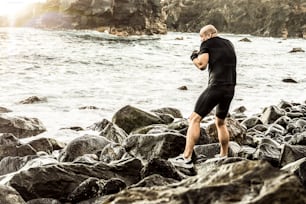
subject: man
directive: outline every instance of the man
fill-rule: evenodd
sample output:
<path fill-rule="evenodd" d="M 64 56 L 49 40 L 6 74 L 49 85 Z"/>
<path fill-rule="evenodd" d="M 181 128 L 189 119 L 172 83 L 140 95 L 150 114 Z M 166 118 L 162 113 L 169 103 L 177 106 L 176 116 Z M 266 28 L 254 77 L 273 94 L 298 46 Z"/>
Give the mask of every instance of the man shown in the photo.
<path fill-rule="evenodd" d="M 186 137 L 186 144 L 184 153 L 175 158 L 168 159 L 173 165 L 185 167 L 193 167 L 192 158 L 193 149 L 200 135 L 200 122 L 206 115 L 210 113 L 213 108 L 216 107 L 215 123 L 217 129 L 220 146 L 220 157 L 225 157 L 228 155 L 229 133 L 225 123 L 225 119 L 228 113 L 231 101 L 234 95 L 234 91 L 236 83 L 236 54 L 233 45 L 229 40 L 219 37 L 217 30 L 213 25 L 205 25 L 200 31 L 201 44 L 199 52 L 194 51 L 191 56 L 191 60 L 196 67 L 201 70 L 205 70 L 208 65 L 209 79 L 208 86 L 197 100 L 194 111 L 189 118 L 189 125 Z"/>

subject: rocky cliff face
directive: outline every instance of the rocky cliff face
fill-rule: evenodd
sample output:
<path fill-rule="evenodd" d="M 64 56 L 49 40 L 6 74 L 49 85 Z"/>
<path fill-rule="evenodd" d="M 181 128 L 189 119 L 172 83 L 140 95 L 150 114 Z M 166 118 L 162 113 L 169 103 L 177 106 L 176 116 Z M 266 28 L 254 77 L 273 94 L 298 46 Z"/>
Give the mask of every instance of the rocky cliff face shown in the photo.
<path fill-rule="evenodd" d="M 198 32 L 203 25 L 208 24 L 213 24 L 222 32 L 251 34 L 263 36 L 284 37 L 302 37 L 306 38 L 306 0 L 221 0 L 164 0 L 162 2 L 164 11 L 166 15 L 168 29 L 177 31 L 190 32 Z"/>
<path fill-rule="evenodd" d="M 140 34 L 164 34 L 167 30 L 166 25 L 161 14 L 162 8 L 159 0 L 49 0 L 43 5 L 37 6 L 31 20 L 24 21 L 23 19 L 19 20 L 19 24 L 27 24 L 33 26 L 40 27 L 86 29 L 98 28 L 102 31 L 107 31 L 110 33 L 119 35 Z"/>

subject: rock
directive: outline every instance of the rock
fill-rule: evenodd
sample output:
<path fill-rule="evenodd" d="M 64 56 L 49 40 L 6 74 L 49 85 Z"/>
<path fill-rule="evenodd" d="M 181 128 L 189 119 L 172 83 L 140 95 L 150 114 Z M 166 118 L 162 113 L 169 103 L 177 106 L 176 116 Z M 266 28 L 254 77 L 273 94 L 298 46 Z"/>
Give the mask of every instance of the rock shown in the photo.
<path fill-rule="evenodd" d="M 235 113 L 239 113 L 237 114 L 242 113 L 243 113 L 247 110 L 245 106 L 241 106 L 239 107 L 234 109 L 233 112 Z"/>
<path fill-rule="evenodd" d="M 239 41 L 242 42 L 253 42 L 251 40 L 245 37 L 245 38 L 240 39 Z"/>
<path fill-rule="evenodd" d="M 288 142 L 288 144 L 293 145 L 305 145 L 305 149 L 306 147 L 306 131 L 304 132 L 303 133 L 294 135 Z"/>
<path fill-rule="evenodd" d="M 37 198 L 39 199 L 34 199 L 27 202 L 27 204 L 62 204 L 61 202 L 56 199 L 48 198 Z"/>
<path fill-rule="evenodd" d="M 87 135 L 83 135 L 85 136 L 78 137 L 72 140 L 65 148 L 61 153 L 59 157 L 59 161 L 64 162 L 71 162 L 76 159 L 76 158 L 85 154 L 91 154 L 91 153 L 95 154 L 102 150 L 107 144 L 112 143 L 109 140 L 101 136 Z"/>
<path fill-rule="evenodd" d="M 77 188 L 73 190 L 71 194 L 68 195 L 68 201 L 74 203 L 75 203 L 92 198 L 97 197 L 102 195 L 101 188 L 102 190 L 102 183 L 98 182 L 101 181 L 97 178 L 93 177 L 89 177 L 89 178 L 82 182 Z"/>
<path fill-rule="evenodd" d="M 280 117 L 285 115 L 284 111 L 283 111 L 276 106 L 273 105 L 273 106 L 268 107 L 263 110 L 263 115 L 262 113 L 261 119 L 264 124 L 270 124 L 274 122 L 279 118 L 280 118 Z"/>
<path fill-rule="evenodd" d="M 25 99 L 19 102 L 21 104 L 30 104 L 39 103 L 43 103 L 47 102 L 47 98 L 45 97 L 32 96 L 30 97 Z"/>
<path fill-rule="evenodd" d="M 131 131 L 141 127 L 147 126 L 153 124 L 163 124 L 164 122 L 158 116 L 148 112 L 139 109 L 128 105 L 116 112 L 112 119 L 112 122 L 117 125 L 124 130 L 125 130 L 125 132 L 129 134 Z"/>
<path fill-rule="evenodd" d="M 306 157 L 305 157 L 293 162 L 288 164 L 281 168 L 281 170 L 287 171 L 292 173 L 296 175 L 300 180 L 302 184 L 306 187 Z"/>
<path fill-rule="evenodd" d="M 288 125 L 292 122 L 292 119 L 287 116 L 281 116 L 281 117 L 277 119 L 274 123 L 279 125 L 286 129 Z"/>
<path fill-rule="evenodd" d="M 122 144 L 122 143 L 128 136 L 128 134 L 122 129 L 118 126 L 111 122 L 109 122 L 104 129 L 100 132 L 100 136 L 102 136 L 106 138 L 111 141 L 115 142 L 116 143 Z"/>
<path fill-rule="evenodd" d="M 180 90 L 184 90 L 182 91 L 188 90 L 188 87 L 186 86 L 182 86 L 177 88 Z"/>
<path fill-rule="evenodd" d="M 0 133 L 11 133 L 15 136 L 19 138 L 22 138 L 34 136 L 46 131 L 46 129 L 40 120 L 36 118 L 19 117 L 15 116 L 16 117 L 11 117 L 3 115 L 1 115 L 0 118 Z"/>
<path fill-rule="evenodd" d="M 0 160 L 1 160 L 6 157 L 10 156 L 14 157 L 17 156 L 21 157 L 31 155 L 36 155 L 36 152 L 34 148 L 29 145 L 25 144 L 26 145 L 18 145 L 20 146 L 12 145 L 1 145 L 0 148 Z"/>
<path fill-rule="evenodd" d="M 128 153 L 139 159 L 145 164 L 150 160 L 154 158 L 159 158 L 166 159 L 174 157 L 178 155 L 184 151 L 186 139 L 183 135 L 175 133 L 160 133 L 162 134 L 141 135 L 143 134 L 133 135 L 130 136 L 124 141 L 123 146 Z"/>
<path fill-rule="evenodd" d="M 177 180 L 170 178 L 166 178 L 158 174 L 154 174 L 147 177 L 146 177 L 136 184 L 130 186 L 130 188 L 143 187 L 163 186 L 170 184 L 172 184 L 178 182 Z"/>
<path fill-rule="evenodd" d="M 306 157 L 306 150 L 305 146 L 301 145 L 294 145 L 284 144 L 284 147 L 282 148 L 280 160 L 280 166 L 283 167 L 288 164 L 296 161 L 304 157 Z"/>
<path fill-rule="evenodd" d="M 226 123 L 230 136 L 230 141 L 234 141 L 238 143 L 239 144 L 243 144 L 243 142 L 245 139 L 246 129 L 242 126 L 239 123 L 239 122 L 232 118 L 226 118 Z M 213 138 L 214 143 L 215 142 L 219 142 L 218 139 L 218 135 L 215 123 L 211 123 L 213 124 L 208 125 L 206 129 L 206 132 L 209 137 Z"/>
<path fill-rule="evenodd" d="M 79 131 L 83 131 L 85 130 L 81 127 L 77 126 L 71 126 L 73 127 L 68 127 L 60 128 L 60 130 L 68 130 Z"/>
<path fill-rule="evenodd" d="M 282 80 L 282 82 L 289 83 L 299 83 L 297 81 L 291 78 L 286 78 Z"/>
<path fill-rule="evenodd" d="M 174 117 L 175 118 L 183 118 L 183 116 L 180 110 L 175 108 L 167 107 L 163 108 L 157 109 L 154 110 L 151 110 L 151 112 L 161 115 L 169 114 L 170 115 Z"/>
<path fill-rule="evenodd" d="M 28 155 L 30 156 L 18 157 L 13 157 L 9 156 L 4 158 L 0 161 L 0 175 L 4 175 L 10 173 L 15 172 L 22 168 L 22 167 L 26 165 L 27 162 L 35 158 L 37 158 L 37 155 Z"/>
<path fill-rule="evenodd" d="M 0 107 L 0 113 L 8 113 L 13 111 L 4 107 Z"/>
<path fill-rule="evenodd" d="M 280 200 L 285 203 L 290 203 L 297 204 L 306 202 L 306 191 L 301 184 L 296 176 L 292 174 L 284 172 L 272 167 L 269 163 L 261 161 L 241 161 L 239 162 L 229 163 L 207 171 L 203 171 L 196 176 L 188 178 L 178 183 L 175 183 L 168 186 L 145 188 L 132 188 L 124 190 L 117 194 L 105 198 L 101 203 L 111 203 L 115 204 L 122 203 L 138 203 L 148 201 L 151 203 L 167 203 L 171 204 L 180 203 L 226 203 L 230 202 L 243 203 L 252 203 L 256 204 L 265 203 L 272 203 Z"/>
<path fill-rule="evenodd" d="M 101 162 L 94 165 L 63 163 L 30 168 L 19 172 L 9 179 L 8 184 L 18 191 L 26 201 L 38 198 L 55 198 L 62 202 L 68 202 L 68 196 L 84 181 L 90 177 L 107 180 L 117 178 L 121 179 L 128 185 L 134 184 L 140 181 L 140 171 L 142 166 L 139 160 L 135 159 L 129 159 L 127 160 L 123 160 L 107 165 Z"/>
<path fill-rule="evenodd" d="M 83 106 L 78 108 L 80 110 L 98 110 L 99 108 L 95 106 Z"/>
<path fill-rule="evenodd" d="M 53 146 L 49 139 L 47 138 L 38 138 L 40 139 L 33 140 L 28 143 L 30 145 L 37 151 L 35 152 L 43 151 L 50 154 L 53 152 Z"/>
<path fill-rule="evenodd" d="M 17 191 L 11 187 L 10 186 L 0 185 L 0 203 L 3 204 L 26 204 L 26 203 Z"/>
<path fill-rule="evenodd" d="M 249 118 L 248 118 L 242 121 L 241 124 L 242 125 L 243 125 L 248 129 L 249 129 L 259 124 L 263 124 L 263 123 L 259 117 L 254 116 Z"/>
<path fill-rule="evenodd" d="M 111 123 L 109 120 L 105 119 L 101 120 L 103 121 L 97 122 L 87 128 L 88 129 L 90 129 L 94 131 L 102 132 L 107 125 Z"/>
<path fill-rule="evenodd" d="M 158 174 L 163 177 L 166 178 L 171 178 L 176 180 L 179 181 L 186 177 L 178 171 L 176 169 L 170 162 L 163 159 L 158 158 L 154 158 L 148 161 L 148 162 L 144 167 L 141 172 L 141 177 L 144 178 L 149 176 Z"/>
<path fill-rule="evenodd" d="M 105 146 L 101 152 L 99 159 L 99 160 L 104 162 L 106 163 L 110 163 L 110 162 L 122 159 L 127 153 L 124 147 L 123 148 L 120 144 L 114 143 L 110 143 Z"/>
<path fill-rule="evenodd" d="M 117 193 L 126 188 L 127 186 L 123 180 L 116 178 L 112 178 L 108 180 L 104 183 L 102 190 L 102 195 L 108 195 Z"/>
<path fill-rule="evenodd" d="M 306 52 L 301 48 L 293 48 L 289 53 L 302 52 Z"/>
<path fill-rule="evenodd" d="M 0 145 L 21 145 L 21 144 L 18 138 L 13 135 L 14 134 L 8 133 L 0 133 Z"/>
<path fill-rule="evenodd" d="M 281 151 L 282 150 L 280 146 L 280 145 L 268 138 L 265 138 L 257 148 L 258 149 L 254 152 L 253 159 L 263 160 L 267 161 L 272 165 L 276 167 L 278 167 L 280 163 Z"/>

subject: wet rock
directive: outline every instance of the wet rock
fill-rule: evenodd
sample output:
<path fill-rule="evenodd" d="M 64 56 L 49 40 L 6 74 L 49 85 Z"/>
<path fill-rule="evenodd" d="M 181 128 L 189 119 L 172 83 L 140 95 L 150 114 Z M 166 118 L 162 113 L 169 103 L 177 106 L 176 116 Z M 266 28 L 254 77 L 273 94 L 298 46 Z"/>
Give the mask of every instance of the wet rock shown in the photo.
<path fill-rule="evenodd" d="M 263 124 L 263 123 L 259 117 L 253 116 L 254 117 L 250 117 L 246 119 L 241 122 L 241 125 L 243 125 L 248 129 L 249 129 L 259 124 Z"/>
<path fill-rule="evenodd" d="M 163 114 L 161 115 L 168 114 L 174 117 L 175 118 L 183 118 L 183 116 L 180 110 L 176 109 L 177 108 L 166 107 L 165 108 L 155 109 L 156 110 L 151 110 L 151 112 L 158 114 Z"/>
<path fill-rule="evenodd" d="M 179 181 L 186 177 L 185 176 L 176 170 L 176 168 L 168 161 L 163 159 L 157 158 L 153 158 L 145 165 L 141 172 L 141 177 L 143 178 L 147 177 L 151 175 L 156 175 L 156 174 L 160 175 L 164 178 L 171 178 Z"/>
<path fill-rule="evenodd" d="M 305 157 L 293 162 L 286 165 L 282 168 L 280 169 L 282 170 L 290 172 L 296 175 L 300 180 L 302 184 L 306 187 L 306 157 Z"/>
<path fill-rule="evenodd" d="M 11 133 L 15 136 L 19 138 L 22 138 L 34 136 L 46 131 L 46 129 L 40 120 L 36 118 L 31 118 L 23 117 L 19 116 L 11 117 L 5 115 L 1 115 L 0 118 L 0 133 Z"/>
<path fill-rule="evenodd" d="M 306 150 L 305 146 L 301 145 L 294 145 L 284 144 L 284 146 L 281 153 L 280 162 L 280 166 L 282 167 L 292 162 L 294 162 L 304 157 L 306 157 Z"/>
<path fill-rule="evenodd" d="M 249 39 L 247 38 L 243 38 L 238 41 L 242 42 L 253 42 Z"/>
<path fill-rule="evenodd" d="M 27 202 L 27 204 L 62 204 L 61 202 L 56 199 L 48 198 L 37 198 L 39 199 L 34 199 Z"/>
<path fill-rule="evenodd" d="M 243 143 L 245 139 L 246 130 L 239 122 L 232 118 L 226 118 L 226 125 L 230 135 L 230 140 L 233 141 L 237 142 L 239 144 L 243 144 Z M 216 127 L 215 123 L 213 123 L 207 126 L 209 127 L 206 128 L 206 132 L 209 137 L 213 138 L 214 143 L 215 142 L 218 142 L 218 136 Z"/>
<path fill-rule="evenodd" d="M 243 113 L 247 110 L 245 106 L 241 106 L 233 110 L 234 113 Z"/>
<path fill-rule="evenodd" d="M 281 117 L 277 119 L 274 123 L 279 125 L 286 129 L 288 125 L 289 124 L 293 121 L 292 120 L 290 117 L 286 116 L 281 116 Z"/>
<path fill-rule="evenodd" d="M 258 146 L 256 151 L 253 156 L 254 159 L 262 160 L 267 161 L 272 165 L 276 167 L 278 167 L 280 163 L 281 152 L 282 150 L 280 145 L 272 140 L 273 139 L 265 138 L 264 138 Z"/>
<path fill-rule="evenodd" d="M 94 154 L 102 150 L 107 144 L 112 143 L 109 140 L 101 136 L 87 135 L 83 135 L 85 136 L 78 137 L 71 141 L 65 148 L 61 153 L 59 157 L 59 161 L 64 162 L 71 162 L 76 159 L 76 158 L 85 154 L 89 154 L 93 153 Z"/>
<path fill-rule="evenodd" d="M 25 99 L 19 102 L 21 104 L 30 104 L 39 103 L 43 103 L 47 102 L 47 98 L 45 97 L 32 96 L 30 97 Z"/>
<path fill-rule="evenodd" d="M 269 203 L 273 201 L 280 200 L 290 203 L 302 203 L 306 201 L 305 190 L 299 181 L 297 177 L 289 173 L 284 173 L 276 168 L 273 168 L 269 163 L 261 161 L 241 161 L 232 163 L 225 164 L 207 171 L 202 171 L 196 176 L 188 178 L 185 180 L 170 186 L 143 188 L 132 188 L 121 192 L 115 195 L 107 197 L 102 203 L 107 203 L 111 202 L 115 204 L 120 203 L 133 203 L 142 202 L 148 200 L 153 203 L 213 203 L 225 203 L 229 201 L 241 202 L 258 204 L 261 203 Z"/>
<path fill-rule="evenodd" d="M 4 107 L 0 107 L 0 113 L 8 113 L 13 111 Z"/>
<path fill-rule="evenodd" d="M 288 144 L 293 145 L 305 145 L 305 149 L 306 147 L 306 131 L 300 134 L 297 134 L 291 137 L 289 141 L 288 140 Z"/>
<path fill-rule="evenodd" d="M 306 52 L 301 48 L 293 48 L 289 53 L 302 52 Z"/>
<path fill-rule="evenodd" d="M 19 145 L 21 144 L 18 138 L 13 135 L 14 134 L 8 133 L 0 133 L 0 145 Z"/>
<path fill-rule="evenodd" d="M 161 120 L 161 118 L 154 114 L 139 109 L 128 105 L 116 112 L 112 119 L 112 122 L 117 125 L 124 130 L 125 130 L 125 132 L 129 134 L 132 130 L 153 124 L 162 124 L 165 122 Z"/>
<path fill-rule="evenodd" d="M 299 83 L 297 81 L 291 78 L 286 78 L 282 80 L 282 82 L 289 83 Z"/>
<path fill-rule="evenodd" d="M 274 122 L 279 118 L 280 118 L 280 117 L 285 115 L 284 111 L 283 111 L 276 106 L 273 105 L 273 106 L 266 107 L 263 111 L 263 113 L 261 117 L 262 122 L 265 124 L 270 124 Z"/>
<path fill-rule="evenodd" d="M 119 160 L 124 157 L 127 153 L 124 147 L 123 147 L 119 144 L 115 143 L 111 143 L 107 145 L 106 145 L 101 152 L 99 159 L 99 160 L 104 162 L 109 163 L 113 161 Z"/>
<path fill-rule="evenodd" d="M 105 127 L 111 123 L 109 120 L 105 119 L 101 120 L 103 121 L 97 122 L 95 123 L 87 128 L 87 129 L 91 129 L 91 130 L 100 132 L 104 130 Z"/>
<path fill-rule="evenodd" d="M 28 143 L 30 145 L 38 152 L 41 151 L 43 151 L 50 154 L 53 152 L 53 146 L 51 142 L 50 142 L 48 138 L 38 138 L 40 139 L 33 140 Z"/>
<path fill-rule="evenodd" d="M 83 106 L 78 108 L 80 110 L 98 110 L 99 108 L 95 106 Z"/>
<path fill-rule="evenodd" d="M 3 204 L 26 204 L 26 203 L 17 191 L 11 187 L 10 186 L 0 185 L 0 203 Z"/>
<path fill-rule="evenodd" d="M 144 135 L 140 134 L 130 136 L 124 141 L 123 146 L 128 153 L 141 160 L 145 164 L 150 160 L 154 158 L 161 158 L 166 159 L 174 157 L 178 155 L 184 151 L 185 143 L 185 136 L 175 133 L 163 133 L 159 134 L 148 134 Z"/>
<path fill-rule="evenodd" d="M 60 128 L 60 130 L 69 130 L 77 131 L 81 131 L 85 130 L 81 127 L 77 126 L 71 126 L 73 127 L 68 127 Z"/>
<path fill-rule="evenodd" d="M 100 132 L 100 136 L 102 136 L 113 142 L 121 144 L 128 136 L 128 134 L 122 129 L 118 126 L 111 122 L 109 122 L 104 129 Z"/>
<path fill-rule="evenodd" d="M 9 156 L 4 158 L 0 161 L 0 175 L 4 175 L 10 173 L 15 172 L 22 168 L 22 167 L 26 165 L 27 162 L 33 159 L 39 157 L 36 155 L 28 155 L 30 156 L 18 157 L 13 157 Z"/>
<path fill-rule="evenodd" d="M 55 198 L 62 202 L 68 201 L 67 197 L 84 181 L 90 177 L 107 180 L 114 178 L 120 178 L 128 185 L 134 184 L 140 181 L 140 171 L 142 167 L 140 160 L 134 159 L 120 161 L 107 165 L 104 163 L 98 163 L 94 165 L 63 163 L 30 168 L 19 172 L 9 179 L 8 184 L 16 189 L 26 201 L 38 198 Z"/>
<path fill-rule="evenodd" d="M 188 87 L 186 86 L 182 86 L 177 88 L 180 90 L 184 90 L 182 91 L 188 90 Z"/>
<path fill-rule="evenodd" d="M 18 145 L 20 146 L 12 145 L 1 145 L 0 148 L 0 160 L 1 160 L 6 157 L 10 156 L 14 157 L 18 156 L 21 157 L 31 155 L 36 155 L 36 152 L 34 148 L 29 145 L 25 144 L 26 145 Z"/>
<path fill-rule="evenodd" d="M 164 186 L 170 184 L 172 184 L 177 182 L 179 181 L 171 178 L 168 178 L 164 177 L 159 174 L 154 174 L 147 177 L 146 177 L 136 184 L 130 186 L 130 188 L 141 187 L 147 187 L 160 186 Z"/>

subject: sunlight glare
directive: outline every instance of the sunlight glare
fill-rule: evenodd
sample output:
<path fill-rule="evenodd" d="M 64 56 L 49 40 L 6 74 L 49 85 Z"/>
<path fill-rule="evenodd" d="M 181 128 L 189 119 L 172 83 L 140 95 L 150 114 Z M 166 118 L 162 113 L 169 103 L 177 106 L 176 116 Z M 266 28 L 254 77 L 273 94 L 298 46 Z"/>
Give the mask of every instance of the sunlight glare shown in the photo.
<path fill-rule="evenodd" d="M 28 5 L 32 3 L 39 2 L 44 2 L 47 0 L 0 0 L 0 16 L 5 16 L 11 18 L 13 18 L 17 13 Z"/>

